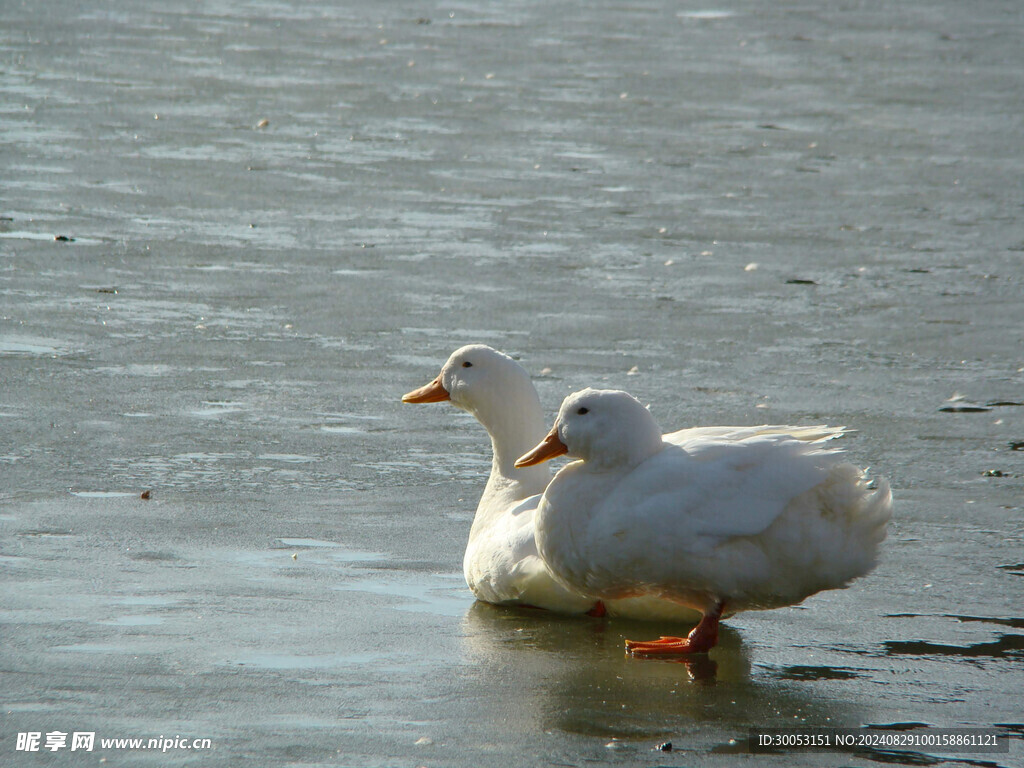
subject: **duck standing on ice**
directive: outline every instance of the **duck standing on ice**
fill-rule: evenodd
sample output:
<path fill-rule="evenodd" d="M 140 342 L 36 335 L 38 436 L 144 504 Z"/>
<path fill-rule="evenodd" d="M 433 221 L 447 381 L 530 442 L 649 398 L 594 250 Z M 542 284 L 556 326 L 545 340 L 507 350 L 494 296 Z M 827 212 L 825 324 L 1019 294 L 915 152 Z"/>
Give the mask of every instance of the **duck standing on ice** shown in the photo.
<path fill-rule="evenodd" d="M 698 620 L 702 614 L 673 600 L 646 595 L 608 601 L 556 581 L 538 553 L 535 535 L 535 517 L 542 493 L 552 478 L 544 467 L 515 467 L 516 459 L 543 438 L 547 430 L 540 400 L 527 372 L 510 357 L 486 345 L 474 344 L 457 349 L 444 364 L 439 375 L 431 382 L 403 396 L 404 403 L 447 402 L 473 415 L 486 429 L 492 442 L 492 468 L 471 528 L 463 562 L 465 580 L 478 600 L 496 604 L 532 606 L 563 614 L 607 615 L 640 620 L 691 622 Z M 788 440 L 818 442 L 838 437 L 844 430 L 826 427 L 761 426 L 757 427 L 715 427 L 686 429 L 663 436 L 666 442 L 686 447 L 702 445 L 708 441 L 740 441 L 758 435 L 785 435 Z"/>
<path fill-rule="evenodd" d="M 621 391 L 588 389 L 567 396 L 550 433 L 514 465 L 525 469 L 562 454 L 581 459 L 562 468 L 546 489 L 535 514 L 534 529 L 538 551 L 557 580 L 569 588 L 607 601 L 643 595 L 673 601 L 702 613 L 698 626 L 685 638 L 667 637 L 647 642 L 626 641 L 628 652 L 638 656 L 701 653 L 715 645 L 722 613 L 793 605 L 822 590 L 840 588 L 873 569 L 893 510 L 889 485 L 882 479 L 872 489 L 861 470 L 840 460 L 839 450 L 775 432 L 731 440 L 715 434 L 679 446 L 665 440 L 651 413 L 633 397 Z"/>

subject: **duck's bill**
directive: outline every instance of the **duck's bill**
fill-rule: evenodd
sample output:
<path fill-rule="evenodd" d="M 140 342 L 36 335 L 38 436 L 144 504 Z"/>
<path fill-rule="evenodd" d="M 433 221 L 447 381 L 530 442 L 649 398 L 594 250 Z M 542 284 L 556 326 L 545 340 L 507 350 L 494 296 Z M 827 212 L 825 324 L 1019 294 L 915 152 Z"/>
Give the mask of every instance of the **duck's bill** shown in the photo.
<path fill-rule="evenodd" d="M 535 465 L 567 453 L 569 448 L 559 439 L 556 428 L 552 428 L 546 437 L 533 449 L 519 458 L 515 463 L 514 467 L 521 468 Z"/>
<path fill-rule="evenodd" d="M 402 398 L 402 402 L 416 404 L 442 402 L 450 400 L 450 396 L 448 392 L 442 384 L 439 376 L 435 380 L 424 386 L 405 394 Z"/>

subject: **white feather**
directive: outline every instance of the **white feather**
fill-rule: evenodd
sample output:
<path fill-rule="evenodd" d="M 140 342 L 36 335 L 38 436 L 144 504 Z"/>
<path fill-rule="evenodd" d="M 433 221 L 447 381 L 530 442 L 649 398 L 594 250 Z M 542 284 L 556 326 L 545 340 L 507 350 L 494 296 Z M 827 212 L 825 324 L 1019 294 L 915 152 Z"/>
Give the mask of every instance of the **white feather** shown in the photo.
<path fill-rule="evenodd" d="M 605 600 L 639 595 L 668 599 L 706 613 L 722 601 L 729 612 L 794 604 L 819 591 L 841 587 L 872 569 L 892 511 L 892 496 L 885 480 L 872 489 L 859 469 L 842 461 L 840 452 L 824 443 L 843 431 L 824 427 L 685 430 L 662 438 L 651 414 L 625 392 L 586 390 L 566 397 L 555 426 L 570 455 L 584 459 L 564 467 L 546 489 L 537 514 L 536 536 L 540 553 L 556 577 L 566 586 Z"/>

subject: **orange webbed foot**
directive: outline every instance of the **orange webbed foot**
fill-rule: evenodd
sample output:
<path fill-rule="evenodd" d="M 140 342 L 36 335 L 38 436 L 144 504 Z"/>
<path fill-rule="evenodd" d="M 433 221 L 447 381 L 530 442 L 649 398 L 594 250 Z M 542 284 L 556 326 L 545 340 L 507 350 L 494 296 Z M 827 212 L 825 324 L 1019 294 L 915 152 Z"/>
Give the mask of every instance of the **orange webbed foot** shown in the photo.
<path fill-rule="evenodd" d="M 632 655 L 637 656 L 671 655 L 692 653 L 687 637 L 661 636 L 658 640 L 646 641 L 634 641 L 626 639 L 625 643 L 627 651 Z"/>
<path fill-rule="evenodd" d="M 724 607 L 724 603 L 719 603 L 712 612 L 705 614 L 697 626 L 684 638 L 669 636 L 661 636 L 658 640 L 648 641 L 625 640 L 627 653 L 639 657 L 660 656 L 705 653 L 717 643 L 718 635 L 718 623 Z"/>

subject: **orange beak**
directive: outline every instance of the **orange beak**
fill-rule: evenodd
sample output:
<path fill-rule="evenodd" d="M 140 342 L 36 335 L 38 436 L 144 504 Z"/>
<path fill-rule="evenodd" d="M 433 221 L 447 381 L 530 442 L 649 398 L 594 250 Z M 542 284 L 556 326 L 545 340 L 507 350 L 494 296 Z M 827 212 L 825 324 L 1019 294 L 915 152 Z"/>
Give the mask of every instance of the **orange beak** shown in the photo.
<path fill-rule="evenodd" d="M 533 449 L 519 458 L 513 465 L 518 468 L 529 467 L 567 453 L 569 448 L 558 438 L 557 427 L 553 427 L 544 439 Z"/>
<path fill-rule="evenodd" d="M 436 379 L 424 386 L 405 394 L 402 398 L 403 403 L 412 403 L 416 404 L 441 402 L 450 400 L 450 395 L 441 382 L 440 374 Z"/>

